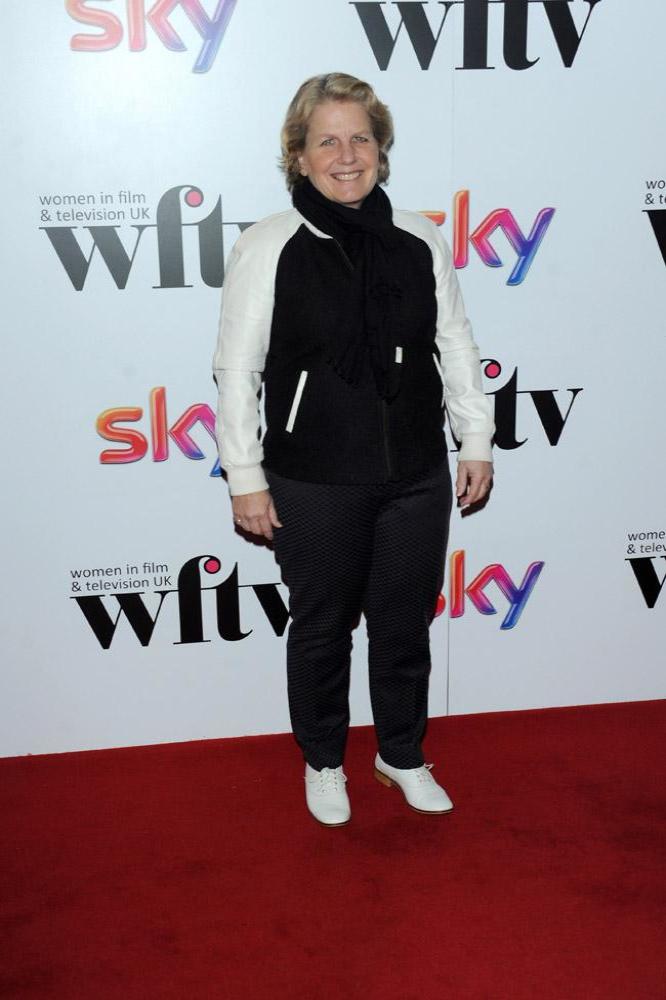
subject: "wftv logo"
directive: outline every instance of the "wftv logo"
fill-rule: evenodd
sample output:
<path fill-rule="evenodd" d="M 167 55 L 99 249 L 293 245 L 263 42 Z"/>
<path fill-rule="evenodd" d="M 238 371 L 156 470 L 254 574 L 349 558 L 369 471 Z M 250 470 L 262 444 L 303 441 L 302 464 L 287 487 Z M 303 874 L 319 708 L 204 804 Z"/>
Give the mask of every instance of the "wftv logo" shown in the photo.
<path fill-rule="evenodd" d="M 199 187 L 180 185 L 171 188 L 162 195 L 158 203 L 155 223 L 133 224 L 130 228 L 137 232 L 131 253 L 127 251 L 118 234 L 118 225 L 85 226 L 92 239 L 92 247 L 87 254 L 83 251 L 73 231 L 80 227 L 60 226 L 42 226 L 74 288 L 78 291 L 83 290 L 96 249 L 102 258 L 118 289 L 125 289 L 143 235 L 146 230 L 155 230 L 160 281 L 154 288 L 178 288 L 193 287 L 185 278 L 183 239 L 183 227 L 194 227 L 198 229 L 199 260 L 201 278 L 207 286 L 218 288 L 222 286 L 224 277 L 224 249 L 222 231 L 223 226 L 221 196 L 208 216 L 197 221 L 185 222 L 182 217 L 181 192 L 185 192 L 182 199 L 186 208 L 198 208 L 205 199 Z M 234 223 L 241 231 L 252 223 Z"/>
<path fill-rule="evenodd" d="M 169 458 L 169 442 L 173 443 L 188 459 L 203 460 L 206 456 L 192 436 L 191 431 L 200 426 L 213 440 L 212 452 L 216 454 L 215 435 L 215 414 L 211 406 L 205 403 L 196 403 L 188 406 L 170 426 L 167 411 L 166 387 L 158 386 L 149 391 L 148 426 L 143 431 L 127 425 L 144 419 L 144 408 L 139 406 L 112 407 L 101 412 L 96 421 L 96 431 L 104 440 L 114 443 L 118 447 L 104 449 L 98 457 L 102 465 L 122 465 L 139 461 L 149 454 L 154 462 L 163 462 Z M 577 396 L 583 391 L 581 387 L 566 389 L 571 396 L 565 411 L 561 409 L 556 397 L 557 389 L 518 389 L 518 368 L 516 368 L 502 387 L 488 394 L 494 398 L 496 427 L 495 446 L 502 450 L 514 450 L 524 445 L 529 438 L 517 439 L 517 428 L 519 400 L 532 403 L 549 444 L 553 447 L 558 445 Z M 496 359 L 483 359 L 482 364 L 487 379 L 498 379 L 502 372 L 502 367 Z M 221 476 L 220 462 L 216 458 L 210 476 Z"/>
<path fill-rule="evenodd" d="M 439 0 L 435 3 L 418 2 L 392 2 L 390 6 L 397 8 L 400 19 L 392 34 L 383 8 L 389 6 L 384 2 L 354 2 L 350 3 L 356 10 L 380 70 L 387 69 L 403 27 L 422 70 L 428 70 L 451 9 L 462 6 L 463 23 L 462 34 L 463 49 L 461 65 L 454 67 L 459 70 L 489 70 L 497 67 L 488 65 L 489 6 L 503 6 L 503 57 L 505 65 L 512 70 L 526 70 L 535 65 L 540 57 L 529 59 L 527 53 L 530 19 L 530 6 L 541 6 L 545 14 L 564 66 L 571 69 L 593 10 L 601 0 L 585 0 L 587 15 L 579 33 L 570 10 L 571 0 Z M 443 13 L 435 34 L 425 10 L 426 6 L 433 11 L 443 7 Z"/>
<path fill-rule="evenodd" d="M 183 228 L 197 228 L 201 279 L 210 287 L 221 288 L 224 280 L 224 228 L 231 225 L 237 234 L 252 225 L 251 221 L 223 222 L 221 195 L 207 217 L 193 221 L 183 221 L 183 210 L 200 208 L 205 196 L 197 186 L 177 185 L 168 190 L 160 197 L 155 215 L 155 223 L 132 224 L 129 228 L 135 230 L 134 245 L 128 249 L 120 238 L 117 225 L 63 226 L 42 226 L 75 290 L 83 291 L 96 252 L 101 257 L 118 289 L 125 289 L 145 231 L 155 230 L 160 282 L 152 288 L 191 288 L 192 284 L 186 281 L 183 242 Z M 507 208 L 493 209 L 470 233 L 470 191 L 463 189 L 456 192 L 453 199 L 452 228 L 452 248 L 454 267 L 461 268 L 469 264 L 469 246 L 473 248 L 486 267 L 503 267 L 503 262 L 489 240 L 500 229 L 515 251 L 516 259 L 507 281 L 508 286 L 524 282 L 555 212 L 553 207 L 544 207 L 538 213 L 528 233 L 524 233 L 512 212 Z M 447 217 L 446 211 L 435 210 L 422 212 L 440 227 Z M 74 231 L 86 229 L 92 240 L 92 246 L 85 252 Z M 67 195 L 65 201 L 66 205 L 77 204 L 78 195 Z"/>
<path fill-rule="evenodd" d="M 146 12 L 144 0 L 125 0 L 127 21 L 127 39 L 130 52 L 143 51 L 146 47 L 146 24 L 151 28 L 165 47 L 171 51 L 184 52 L 188 49 L 168 19 L 178 6 L 182 9 L 203 42 L 193 67 L 193 72 L 200 73 L 207 72 L 215 59 L 236 4 L 236 0 L 218 0 L 213 14 L 209 17 L 199 0 L 158 0 Z M 65 9 L 74 20 L 102 31 L 96 34 L 75 34 L 70 41 L 71 50 L 79 52 L 101 52 L 114 49 L 121 44 L 124 32 L 122 21 L 113 12 L 92 8 L 86 0 L 66 0 Z"/>
<path fill-rule="evenodd" d="M 175 593 L 178 609 L 179 637 L 172 642 L 175 646 L 209 642 L 214 629 L 205 620 L 203 593 L 210 590 L 215 593 L 215 631 L 222 640 L 232 642 L 246 639 L 254 630 L 244 630 L 241 621 L 239 593 L 243 589 L 252 589 L 276 637 L 284 634 L 289 618 L 288 610 L 275 583 L 253 584 L 239 584 L 237 562 L 229 575 L 219 583 L 207 587 L 202 581 L 201 571 L 213 576 L 221 570 L 220 559 L 213 555 L 202 555 L 187 560 L 179 571 L 176 589 L 159 589 L 159 582 L 170 582 L 170 577 L 162 575 L 152 593 L 160 597 L 156 610 L 151 614 L 143 599 L 145 591 L 109 594 L 107 598 L 92 594 L 73 595 L 69 598 L 76 602 L 102 648 L 108 650 L 111 646 L 123 615 L 143 648 L 151 644 L 166 598 Z M 465 550 L 457 550 L 450 555 L 450 582 L 449 613 L 452 618 L 464 615 L 466 597 L 482 615 L 494 615 L 499 613 L 485 592 L 487 586 L 494 582 L 507 601 L 509 606 L 500 625 L 501 630 L 513 629 L 517 624 L 544 566 L 544 562 L 534 562 L 529 565 L 520 584 L 516 585 L 502 564 L 492 564 L 484 568 L 469 584 L 465 583 Z M 79 579 L 74 589 L 99 590 L 101 585 L 94 577 L 107 575 L 105 570 L 87 570 L 85 582 Z M 445 595 L 440 595 L 434 614 L 441 614 L 446 606 Z M 117 604 L 114 618 L 104 602 L 112 598 Z"/>

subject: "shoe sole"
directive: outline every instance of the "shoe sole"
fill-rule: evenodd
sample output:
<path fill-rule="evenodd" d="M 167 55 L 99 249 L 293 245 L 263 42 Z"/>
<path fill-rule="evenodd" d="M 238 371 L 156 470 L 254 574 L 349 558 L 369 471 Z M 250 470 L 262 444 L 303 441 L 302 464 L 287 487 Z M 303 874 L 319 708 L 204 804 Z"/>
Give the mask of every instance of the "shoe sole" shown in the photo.
<path fill-rule="evenodd" d="M 374 770 L 374 776 L 381 784 L 387 787 L 395 787 L 402 793 L 406 803 L 412 810 L 425 815 L 442 815 L 450 813 L 453 809 L 453 804 L 450 808 L 441 810 L 424 810 L 416 807 L 409 802 L 403 790 L 398 783 L 394 781 L 388 776 L 375 767 Z"/>
<path fill-rule="evenodd" d="M 315 814 L 308 810 L 313 818 L 321 825 L 325 827 L 340 827 L 346 825 L 350 822 L 351 816 L 346 820 L 340 822 L 334 823 L 327 823 L 318 818 Z"/>

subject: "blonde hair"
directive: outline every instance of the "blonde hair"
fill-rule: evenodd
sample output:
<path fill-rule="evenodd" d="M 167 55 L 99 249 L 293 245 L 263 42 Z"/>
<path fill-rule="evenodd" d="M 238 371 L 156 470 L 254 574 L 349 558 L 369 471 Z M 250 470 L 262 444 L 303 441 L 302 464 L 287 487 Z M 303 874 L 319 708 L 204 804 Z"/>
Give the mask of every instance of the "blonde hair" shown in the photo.
<path fill-rule="evenodd" d="M 318 105 L 326 101 L 352 101 L 360 105 L 367 113 L 374 137 L 379 147 L 378 182 L 384 184 L 388 181 L 390 169 L 387 154 L 393 143 L 394 138 L 392 117 L 388 107 L 379 100 L 371 86 L 358 78 L 342 73 L 330 73 L 309 78 L 300 86 L 290 104 L 281 132 L 281 150 L 280 167 L 285 174 L 289 192 L 302 180 L 298 159 L 305 147 L 310 118 Z"/>

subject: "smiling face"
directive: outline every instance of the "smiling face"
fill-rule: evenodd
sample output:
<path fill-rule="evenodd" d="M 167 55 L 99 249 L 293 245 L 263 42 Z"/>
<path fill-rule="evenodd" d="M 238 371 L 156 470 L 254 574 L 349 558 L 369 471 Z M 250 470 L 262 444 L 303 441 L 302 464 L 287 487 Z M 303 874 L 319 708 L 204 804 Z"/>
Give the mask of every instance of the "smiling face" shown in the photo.
<path fill-rule="evenodd" d="M 308 177 L 313 185 L 328 199 L 358 209 L 376 183 L 379 163 L 379 151 L 367 112 L 361 105 L 353 101 L 325 101 L 315 107 L 309 121 L 305 147 L 298 159 L 301 174 Z"/>

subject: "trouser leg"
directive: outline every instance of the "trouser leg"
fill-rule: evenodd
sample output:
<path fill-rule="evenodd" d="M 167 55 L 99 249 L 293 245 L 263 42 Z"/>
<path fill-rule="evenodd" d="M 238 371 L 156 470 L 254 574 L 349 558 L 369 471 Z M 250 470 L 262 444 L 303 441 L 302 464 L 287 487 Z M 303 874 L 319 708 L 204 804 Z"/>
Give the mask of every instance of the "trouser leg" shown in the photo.
<path fill-rule="evenodd" d="M 287 639 L 287 682 L 290 717 L 294 735 L 308 763 L 316 769 L 339 766 L 343 761 L 349 722 L 349 694 L 352 630 L 360 614 L 363 594 L 367 583 L 372 547 L 374 514 L 379 504 L 374 487 L 308 483 L 288 479 L 266 470 L 268 483 L 282 527 L 274 530 L 274 549 L 284 582 L 288 588 L 291 619 Z"/>
<path fill-rule="evenodd" d="M 421 743 L 426 726 L 430 667 L 429 629 L 443 581 L 448 529 L 452 503 L 452 482 L 447 461 L 436 473 L 420 480 L 394 484 L 376 519 L 373 553 L 364 608 L 368 629 L 370 695 L 380 755 L 387 764 L 399 768 L 414 768 L 424 764 Z"/>

